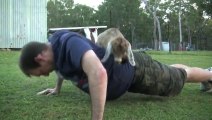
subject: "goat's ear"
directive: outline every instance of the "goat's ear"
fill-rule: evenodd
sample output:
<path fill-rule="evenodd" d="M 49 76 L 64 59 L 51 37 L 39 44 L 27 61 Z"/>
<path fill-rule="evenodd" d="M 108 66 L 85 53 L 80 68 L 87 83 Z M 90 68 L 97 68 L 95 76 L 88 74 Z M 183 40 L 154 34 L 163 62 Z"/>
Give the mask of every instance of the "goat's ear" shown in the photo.
<path fill-rule="evenodd" d="M 131 45 L 129 43 L 128 50 L 128 59 L 131 65 L 134 66 L 135 66 L 135 62 L 133 53 L 131 47 Z"/>
<path fill-rule="evenodd" d="M 108 42 L 107 46 L 104 57 L 101 59 L 101 62 L 106 62 L 106 61 L 109 57 L 112 51 L 112 46 L 111 42 L 112 41 Z"/>

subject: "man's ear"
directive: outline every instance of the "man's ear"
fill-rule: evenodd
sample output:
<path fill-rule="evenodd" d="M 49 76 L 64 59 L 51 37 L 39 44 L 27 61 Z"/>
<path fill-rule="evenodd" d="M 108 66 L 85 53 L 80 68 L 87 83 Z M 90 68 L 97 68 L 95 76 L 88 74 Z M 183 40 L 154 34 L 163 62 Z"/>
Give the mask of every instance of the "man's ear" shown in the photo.
<path fill-rule="evenodd" d="M 43 61 L 44 59 L 44 57 L 41 53 L 37 55 L 34 59 L 37 63 L 39 63 Z"/>

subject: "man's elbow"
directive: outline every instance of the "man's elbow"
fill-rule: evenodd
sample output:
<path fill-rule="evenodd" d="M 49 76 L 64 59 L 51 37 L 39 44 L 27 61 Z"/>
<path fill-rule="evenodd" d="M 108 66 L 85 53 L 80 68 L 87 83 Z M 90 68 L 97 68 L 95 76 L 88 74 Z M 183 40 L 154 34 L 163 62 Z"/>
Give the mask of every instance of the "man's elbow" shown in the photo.
<path fill-rule="evenodd" d="M 97 74 L 99 75 L 97 75 L 101 83 L 102 82 L 107 82 L 107 72 L 105 68 L 103 67 L 102 67 L 98 69 Z"/>

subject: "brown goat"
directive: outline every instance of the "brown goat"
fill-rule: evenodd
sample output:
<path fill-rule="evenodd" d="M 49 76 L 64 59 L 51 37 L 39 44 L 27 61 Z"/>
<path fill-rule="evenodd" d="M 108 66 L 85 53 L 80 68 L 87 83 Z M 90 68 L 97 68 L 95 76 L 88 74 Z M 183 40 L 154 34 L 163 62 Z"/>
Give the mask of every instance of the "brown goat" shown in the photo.
<path fill-rule="evenodd" d="M 125 38 L 119 30 L 120 29 L 114 28 L 110 28 L 106 30 L 98 36 L 97 43 L 98 45 L 105 48 L 106 50 L 105 54 L 101 61 L 104 62 L 109 58 L 110 54 L 113 54 L 116 62 L 121 63 L 123 60 L 128 59 L 131 65 L 134 66 L 135 66 L 134 56 L 133 55 L 129 41 L 125 39 Z"/>

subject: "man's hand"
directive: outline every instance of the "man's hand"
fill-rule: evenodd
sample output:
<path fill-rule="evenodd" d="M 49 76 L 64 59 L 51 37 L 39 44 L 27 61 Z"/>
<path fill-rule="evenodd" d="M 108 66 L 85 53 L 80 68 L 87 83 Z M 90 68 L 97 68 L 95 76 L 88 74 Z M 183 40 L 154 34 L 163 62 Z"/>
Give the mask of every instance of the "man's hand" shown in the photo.
<path fill-rule="evenodd" d="M 51 95 L 55 95 L 59 94 L 59 91 L 54 88 L 53 89 L 49 88 L 47 89 L 37 93 L 37 95 L 48 95 L 46 96 Z"/>
<path fill-rule="evenodd" d="M 60 92 L 63 81 L 63 78 L 61 74 L 57 71 L 55 71 L 57 75 L 57 82 L 55 88 L 49 88 L 40 92 L 37 93 L 37 95 L 48 95 L 46 96 L 51 95 L 58 95 Z"/>

